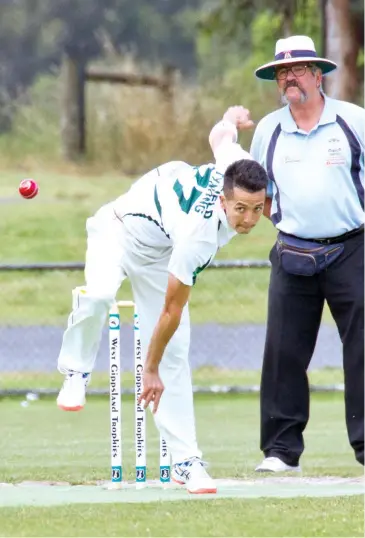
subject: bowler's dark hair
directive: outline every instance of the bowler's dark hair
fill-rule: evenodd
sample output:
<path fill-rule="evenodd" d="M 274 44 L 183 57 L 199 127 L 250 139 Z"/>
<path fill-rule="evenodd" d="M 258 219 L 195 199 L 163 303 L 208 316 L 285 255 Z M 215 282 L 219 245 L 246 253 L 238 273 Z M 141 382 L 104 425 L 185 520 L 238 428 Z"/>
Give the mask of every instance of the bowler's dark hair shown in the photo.
<path fill-rule="evenodd" d="M 226 198 L 231 198 L 233 195 L 233 190 L 235 187 L 252 193 L 267 189 L 268 179 L 265 169 L 256 161 L 247 159 L 242 159 L 231 164 L 226 170 L 224 177 L 223 191 Z"/>

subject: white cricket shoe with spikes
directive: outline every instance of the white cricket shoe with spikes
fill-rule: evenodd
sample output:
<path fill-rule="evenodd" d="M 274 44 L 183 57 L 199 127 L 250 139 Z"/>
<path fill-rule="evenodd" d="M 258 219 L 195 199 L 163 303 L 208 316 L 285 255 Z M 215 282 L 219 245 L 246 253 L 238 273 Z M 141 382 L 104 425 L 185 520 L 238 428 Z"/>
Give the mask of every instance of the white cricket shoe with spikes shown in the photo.
<path fill-rule="evenodd" d="M 174 464 L 172 468 L 171 476 L 171 480 L 181 485 L 185 485 L 188 492 L 192 494 L 213 494 L 217 493 L 217 487 L 213 479 L 209 475 L 205 469 L 206 463 L 196 456 L 180 463 Z"/>
<path fill-rule="evenodd" d="M 85 404 L 86 388 L 90 379 L 90 374 L 86 373 L 72 372 L 68 372 L 66 376 L 62 387 L 57 398 L 57 404 L 60 409 L 67 411 L 77 411 L 82 410 Z"/>

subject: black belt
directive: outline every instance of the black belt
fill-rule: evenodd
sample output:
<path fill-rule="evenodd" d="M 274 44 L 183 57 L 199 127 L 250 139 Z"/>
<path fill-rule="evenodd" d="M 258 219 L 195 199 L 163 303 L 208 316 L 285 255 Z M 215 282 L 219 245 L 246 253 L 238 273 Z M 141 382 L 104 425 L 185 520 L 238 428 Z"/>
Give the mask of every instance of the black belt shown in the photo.
<path fill-rule="evenodd" d="M 329 238 L 321 239 L 306 239 L 306 240 L 321 244 L 329 244 L 340 243 L 345 241 L 350 238 L 365 232 L 364 231 L 364 225 L 361 225 L 360 227 L 345 233 L 339 236 Z"/>

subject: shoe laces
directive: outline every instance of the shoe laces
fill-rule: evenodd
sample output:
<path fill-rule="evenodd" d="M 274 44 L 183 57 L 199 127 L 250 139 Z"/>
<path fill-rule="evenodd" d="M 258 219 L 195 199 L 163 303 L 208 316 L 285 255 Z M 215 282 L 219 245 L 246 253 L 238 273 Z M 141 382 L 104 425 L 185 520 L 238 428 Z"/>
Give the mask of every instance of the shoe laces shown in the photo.
<path fill-rule="evenodd" d="M 190 470 L 191 466 L 195 463 L 198 463 L 204 468 L 208 466 L 208 463 L 202 460 L 199 457 L 195 456 L 176 464 L 175 463 L 175 468 L 180 476 L 185 478 L 187 480 L 191 479 L 190 478 Z"/>
<path fill-rule="evenodd" d="M 177 465 L 184 465 L 188 467 L 190 467 L 193 463 L 197 462 L 201 464 L 203 467 L 207 467 L 208 465 L 208 463 L 204 461 L 200 458 L 196 456 L 193 457 L 188 459 Z"/>
<path fill-rule="evenodd" d="M 64 384 L 71 380 L 71 384 L 72 382 L 74 377 L 75 381 L 77 378 L 77 374 L 81 374 L 82 379 L 84 380 L 87 385 L 90 379 L 90 373 L 84 373 L 72 371 L 68 371 L 66 374 L 66 377 L 64 381 Z"/>

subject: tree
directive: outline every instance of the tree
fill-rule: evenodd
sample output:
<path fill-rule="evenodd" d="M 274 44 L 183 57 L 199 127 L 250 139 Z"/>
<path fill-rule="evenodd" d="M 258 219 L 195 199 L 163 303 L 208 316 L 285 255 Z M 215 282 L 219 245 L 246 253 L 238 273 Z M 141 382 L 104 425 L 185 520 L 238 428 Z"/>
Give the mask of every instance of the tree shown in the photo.
<path fill-rule="evenodd" d="M 363 0 L 216 0 L 207 4 L 211 7 L 206 11 L 204 27 L 215 47 L 219 49 L 219 41 L 225 44 L 225 49 L 229 49 L 235 57 L 240 59 L 249 57 L 256 58 L 256 65 L 270 60 L 277 38 L 292 34 L 302 34 L 311 36 L 316 44 L 319 54 L 325 54 L 340 65 L 338 71 L 326 79 L 326 90 L 333 96 L 353 101 L 359 94 L 359 83 L 364 81 L 363 69 L 359 69 L 359 52 L 363 49 L 364 33 L 363 21 L 364 15 L 364 7 Z M 321 10 L 326 15 L 321 19 L 318 15 Z"/>
<path fill-rule="evenodd" d="M 283 38 L 293 34 L 296 14 L 306 11 L 307 5 L 311 3 L 311 0 L 220 0 L 208 2 L 205 9 L 204 28 L 212 33 L 218 33 L 225 39 L 237 40 L 241 43 L 245 40 L 250 33 L 250 28 L 253 20 L 264 12 L 268 12 L 274 17 L 280 15 L 281 23 L 280 33 Z"/>
<path fill-rule="evenodd" d="M 338 64 L 338 70 L 331 76 L 326 79 L 326 90 L 332 97 L 348 101 L 355 101 L 358 93 L 359 80 L 357 63 L 360 47 L 361 31 L 358 29 L 355 21 L 356 5 L 353 6 L 353 13 L 350 9 L 351 5 L 350 0 L 327 0 L 325 12 L 327 29 L 326 36 L 326 52 L 329 57 Z"/>
<path fill-rule="evenodd" d="M 195 63 L 194 23 L 202 0 L 186 0 L 183 4 L 178 0 L 156 0 L 152 3 L 148 0 L 105 0 L 0 0 L 0 133 L 10 128 L 16 99 L 21 96 L 39 74 L 57 70 L 64 52 L 84 62 L 105 56 L 104 44 L 107 39 L 113 46 L 115 51 L 123 54 L 127 51 L 132 51 L 136 58 L 159 65 L 169 63 L 176 65 L 187 73 L 194 71 Z"/>
<path fill-rule="evenodd" d="M 320 42 L 320 19 L 318 15 L 318 0 L 219 0 L 215 3 L 211 2 L 203 15 L 202 31 L 205 39 L 211 41 L 212 46 L 234 58 L 233 63 L 242 65 L 242 59 L 252 58 L 250 64 L 259 64 L 270 60 L 273 56 L 276 39 L 295 34 L 304 34 L 311 35 L 316 42 Z M 205 44 L 205 48 L 209 53 L 209 46 Z M 227 63 L 227 59 L 223 63 Z"/>

